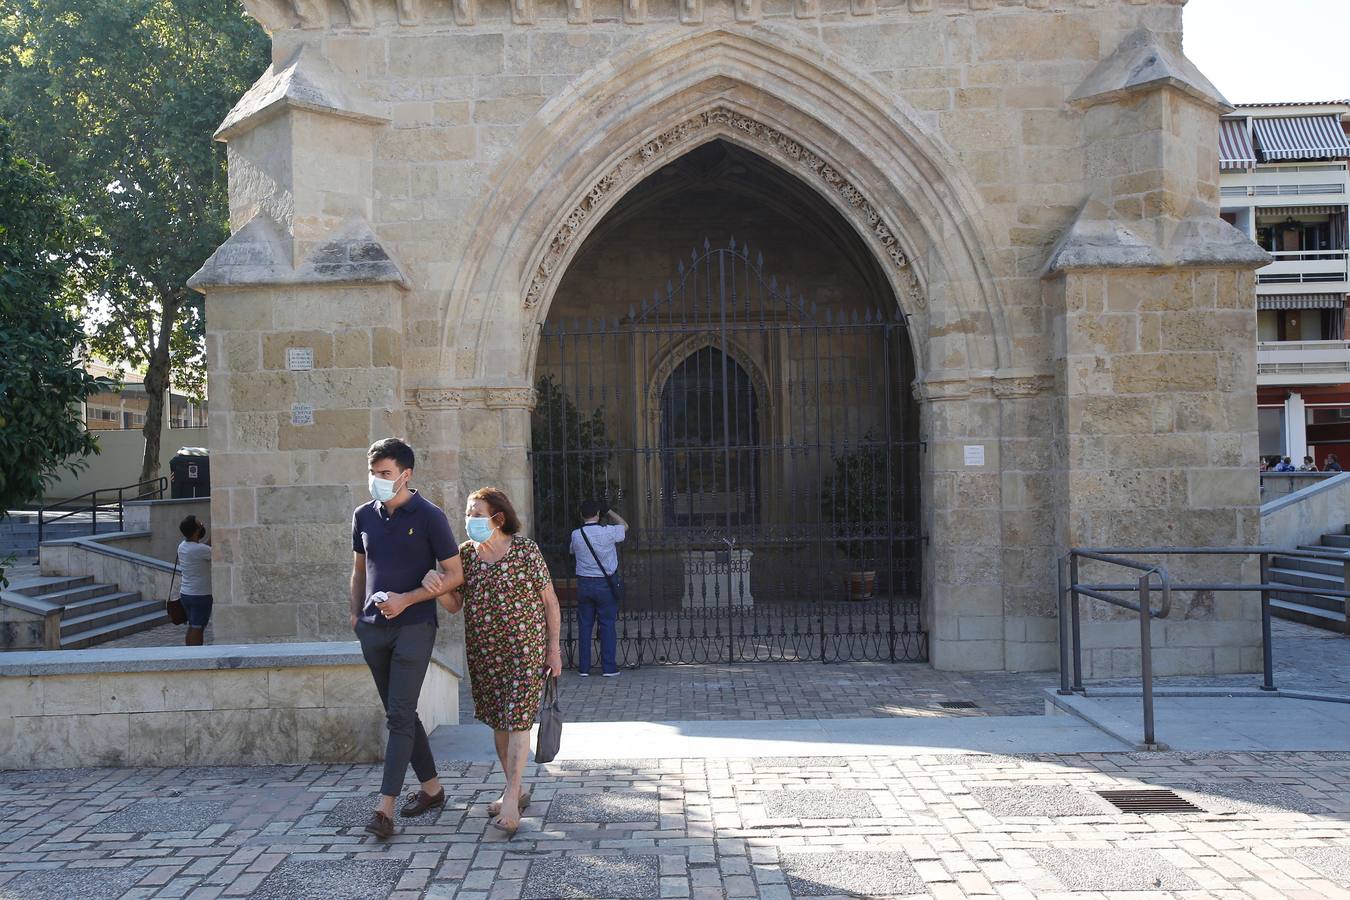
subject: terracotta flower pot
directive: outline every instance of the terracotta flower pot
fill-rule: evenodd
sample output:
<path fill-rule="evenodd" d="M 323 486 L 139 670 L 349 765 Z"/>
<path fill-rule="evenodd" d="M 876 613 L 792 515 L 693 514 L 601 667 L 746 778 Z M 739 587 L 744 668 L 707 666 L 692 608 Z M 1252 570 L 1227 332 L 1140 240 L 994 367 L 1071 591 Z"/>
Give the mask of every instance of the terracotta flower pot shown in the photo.
<path fill-rule="evenodd" d="M 850 600 L 863 600 L 874 597 L 876 575 L 876 571 L 855 571 L 848 573 L 846 579 L 846 594 Z"/>

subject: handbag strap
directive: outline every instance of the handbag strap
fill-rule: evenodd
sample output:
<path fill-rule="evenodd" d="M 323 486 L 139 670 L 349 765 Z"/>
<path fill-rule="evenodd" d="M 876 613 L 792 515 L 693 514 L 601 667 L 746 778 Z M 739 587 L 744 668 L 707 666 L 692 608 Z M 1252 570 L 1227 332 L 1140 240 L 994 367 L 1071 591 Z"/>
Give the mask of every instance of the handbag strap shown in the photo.
<path fill-rule="evenodd" d="M 619 595 L 610 573 L 606 571 L 595 550 L 585 533 L 585 524 L 583 524 L 580 529 L 583 540 L 586 544 L 599 569 L 602 573 L 611 591 L 612 595 L 617 602 Z"/>
<path fill-rule="evenodd" d="M 173 592 L 174 586 L 178 572 L 178 562 L 177 555 L 175 555 L 175 559 L 173 573 L 171 576 L 171 581 L 167 599 L 166 598 L 166 603 L 173 600 Z"/>
<path fill-rule="evenodd" d="M 557 677 L 550 674 L 545 676 L 545 682 L 541 699 L 541 707 L 547 707 L 556 704 L 558 700 L 559 685 Z"/>

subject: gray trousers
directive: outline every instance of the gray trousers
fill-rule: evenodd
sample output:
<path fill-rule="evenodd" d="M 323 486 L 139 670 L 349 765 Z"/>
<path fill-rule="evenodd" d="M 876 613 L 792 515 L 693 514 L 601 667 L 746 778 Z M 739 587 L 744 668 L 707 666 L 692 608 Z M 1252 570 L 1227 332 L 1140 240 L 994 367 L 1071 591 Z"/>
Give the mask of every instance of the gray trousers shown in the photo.
<path fill-rule="evenodd" d="M 396 796 L 401 793 L 407 768 L 411 764 L 420 783 L 436 776 L 437 772 L 426 732 L 417 714 L 417 704 L 436 638 L 436 625 L 429 623 L 402 625 L 373 625 L 358 621 L 356 631 L 364 658 L 371 672 L 387 716 L 388 736 L 381 790 L 382 795 Z"/>

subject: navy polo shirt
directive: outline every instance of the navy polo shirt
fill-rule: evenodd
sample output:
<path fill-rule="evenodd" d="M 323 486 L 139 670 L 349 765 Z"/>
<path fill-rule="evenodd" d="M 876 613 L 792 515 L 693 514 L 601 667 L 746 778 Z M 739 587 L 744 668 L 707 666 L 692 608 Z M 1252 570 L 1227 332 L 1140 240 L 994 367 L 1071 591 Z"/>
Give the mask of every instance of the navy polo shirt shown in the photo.
<path fill-rule="evenodd" d="M 353 516 L 353 552 L 364 554 L 366 571 L 366 598 L 378 591 L 405 593 L 420 588 L 424 575 L 442 560 L 457 556 L 458 547 L 445 514 L 441 509 L 412 490 L 410 499 L 390 514 L 383 503 L 372 501 L 357 508 Z M 412 605 L 391 622 L 369 603 L 362 607 L 361 620 L 375 625 L 436 624 L 436 600 L 430 600 Z"/>

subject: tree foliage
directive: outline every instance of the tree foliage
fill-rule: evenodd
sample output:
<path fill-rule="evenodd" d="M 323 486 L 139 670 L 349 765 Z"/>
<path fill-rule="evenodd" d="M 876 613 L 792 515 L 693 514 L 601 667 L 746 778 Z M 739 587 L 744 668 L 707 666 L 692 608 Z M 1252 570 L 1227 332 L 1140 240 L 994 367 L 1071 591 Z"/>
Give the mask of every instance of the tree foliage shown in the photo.
<path fill-rule="evenodd" d="M 146 451 L 142 478 L 157 474 L 164 393 L 172 382 L 201 397 L 204 379 L 202 352 L 203 308 L 200 296 L 185 287 L 187 279 L 228 235 L 227 188 L 223 149 L 212 141 L 212 132 L 235 102 L 268 64 L 268 41 L 262 29 L 244 14 L 239 0 L 0 0 L 0 115 L 11 119 L 19 148 L 48 167 L 94 229 L 89 236 L 90 342 L 93 352 L 112 363 L 143 371 L 151 402 L 145 421 Z"/>
<path fill-rule="evenodd" d="M 580 523 L 579 512 L 585 499 L 612 500 L 614 487 L 607 474 L 614 444 L 607 434 L 603 407 L 584 415 L 551 374 L 539 378 L 536 383 L 537 402 L 531 418 L 531 450 L 534 485 L 534 536 L 553 563 L 565 564 L 571 531 Z"/>
<path fill-rule="evenodd" d="M 67 312 L 71 293 L 77 285 L 83 231 L 49 173 L 14 154 L 8 126 L 0 119 L 0 361 L 0 514 L 40 497 L 45 486 L 63 466 L 72 467 L 98 448 L 83 427 L 78 406 L 99 384 L 86 373 L 79 359 L 84 338 L 80 321 Z M 5 561 L 0 559 L 0 582 Z"/>

